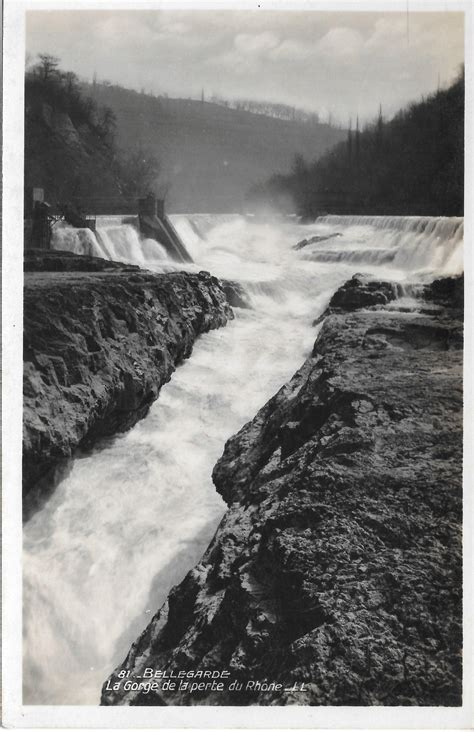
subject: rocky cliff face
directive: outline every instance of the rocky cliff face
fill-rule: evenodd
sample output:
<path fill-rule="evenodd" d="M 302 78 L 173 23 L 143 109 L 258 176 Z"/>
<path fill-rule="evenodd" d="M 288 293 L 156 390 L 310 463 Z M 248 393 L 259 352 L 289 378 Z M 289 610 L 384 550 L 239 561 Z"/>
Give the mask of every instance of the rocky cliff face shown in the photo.
<path fill-rule="evenodd" d="M 110 204 L 111 199 L 121 199 L 121 182 L 119 178 L 117 163 L 117 151 L 112 141 L 101 134 L 93 113 L 89 114 L 89 119 L 73 114 L 72 109 L 68 112 L 57 96 L 60 89 L 26 81 L 25 93 L 25 191 L 38 187 L 44 188 L 46 200 L 54 206 L 58 201 L 63 203 L 76 197 L 97 198 L 99 207 Z M 29 207 L 32 193 L 28 192 L 26 202 Z"/>
<path fill-rule="evenodd" d="M 27 510 L 52 481 L 52 471 L 69 459 L 76 449 L 90 447 L 97 439 L 129 428 L 144 415 L 179 362 L 188 357 L 198 334 L 223 325 L 233 314 L 218 281 L 207 273 L 192 274 L 178 273 L 161 275 L 91 257 L 82 257 L 67 253 L 33 251 L 26 255 L 24 298 L 24 430 L 23 463 L 24 492 Z"/>
<path fill-rule="evenodd" d="M 459 705 L 461 700 L 462 569 L 461 565 L 462 365 L 462 280 L 452 280 L 424 288 L 424 297 L 415 308 L 399 305 L 387 283 L 369 287 L 365 278 L 354 279 L 336 296 L 310 356 L 297 373 L 226 446 L 214 472 L 214 481 L 229 507 L 203 559 L 172 593 L 103 688 L 102 704 L 154 705 L 221 704 L 398 705 Z M 220 690 L 203 675 L 182 681 L 178 675 L 214 670 L 230 672 Z M 146 687 L 151 671 L 159 671 L 153 686 Z"/>

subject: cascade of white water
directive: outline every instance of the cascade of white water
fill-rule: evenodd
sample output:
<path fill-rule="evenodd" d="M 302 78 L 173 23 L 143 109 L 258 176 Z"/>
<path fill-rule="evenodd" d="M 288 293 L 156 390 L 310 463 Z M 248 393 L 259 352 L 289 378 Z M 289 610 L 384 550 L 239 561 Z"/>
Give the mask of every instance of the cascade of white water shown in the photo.
<path fill-rule="evenodd" d="M 367 225 L 372 226 L 378 229 L 387 229 L 418 233 L 435 228 L 446 238 L 451 238 L 459 228 L 463 229 L 463 225 L 464 221 L 463 217 L 441 217 L 419 216 L 379 216 L 367 215 L 363 216 L 347 215 L 328 215 L 317 218 L 317 223 L 329 223 L 334 226 L 341 225 L 347 226 L 354 225 L 358 225 L 363 226 Z"/>
<path fill-rule="evenodd" d="M 95 233 L 87 228 L 75 228 L 63 223 L 56 224 L 53 229 L 53 233 L 51 245 L 53 249 L 73 252 L 78 254 L 95 256 L 119 262 L 137 264 L 145 268 L 164 262 L 172 262 L 164 247 L 154 239 L 144 237 L 139 232 L 135 225 L 130 223 L 122 223 L 122 217 L 99 217 L 97 221 L 97 227 Z"/>
<path fill-rule="evenodd" d="M 441 274 L 455 274 L 463 269 L 463 219 L 459 217 L 447 218 L 437 217 L 357 216 L 325 216 L 303 229 L 317 235 L 336 231 L 339 237 L 309 244 L 300 253 L 301 259 L 330 263 L 346 262 L 373 265 L 390 265 L 399 270 L 406 271 L 423 270 L 427 272 L 435 271 Z M 122 223 L 122 217 L 98 217 L 96 234 L 88 229 L 76 229 L 63 224 L 55 225 L 51 247 L 81 254 L 88 254 L 157 270 L 174 262 L 156 240 L 142 237 L 133 223 Z M 229 265 L 235 260 L 235 246 L 222 238 L 220 242 L 215 238 L 239 229 L 243 222 L 251 223 L 237 214 L 223 215 L 194 214 L 171 216 L 172 222 L 194 261 L 208 260 L 211 251 L 215 259 L 223 259 L 226 251 Z"/>
<path fill-rule="evenodd" d="M 348 261 L 372 264 L 384 264 L 391 263 L 395 268 L 409 272 L 417 270 L 447 275 L 463 272 L 463 243 L 464 223 L 462 217 L 450 217 L 354 216 L 325 216 L 318 219 L 316 224 L 332 231 L 336 228 L 341 237 L 325 242 L 311 244 L 304 249 L 303 257 L 315 261 Z"/>
<path fill-rule="evenodd" d="M 61 222 L 54 225 L 51 243 L 51 249 L 72 252 L 78 254 L 105 258 L 109 258 L 107 251 L 101 245 L 93 232 L 87 228 L 74 228 Z"/>
<path fill-rule="evenodd" d="M 68 477 L 63 480 L 45 506 L 29 520 L 24 529 L 24 703 L 98 703 L 102 682 L 126 653 L 130 645 L 168 593 L 201 556 L 225 508 L 212 484 L 211 473 L 228 437 L 237 431 L 297 369 L 310 351 L 317 333 L 311 322 L 323 312 L 334 290 L 357 271 L 372 273 L 375 277 L 400 281 L 408 297 L 413 294 L 407 283 L 424 278 L 459 270 L 461 260 L 454 260 L 462 250 L 462 220 L 420 219 L 383 218 L 329 217 L 303 227 L 291 219 L 266 223 L 238 216 L 182 215 L 171 219 L 196 262 L 188 270 L 206 269 L 217 276 L 239 281 L 246 289 L 254 309 L 235 309 L 236 317 L 227 327 L 202 336 L 196 343 L 191 358 L 177 370 L 144 420 L 100 449 L 75 461 Z M 111 258 L 124 258 L 160 271 L 161 261 L 144 255 L 143 244 L 129 228 L 110 221 L 99 229 L 97 240 Z M 297 252 L 292 247 L 299 241 L 332 233 L 341 236 L 311 244 Z"/>
<path fill-rule="evenodd" d="M 136 228 L 129 224 L 102 226 L 96 228 L 97 238 L 101 243 L 108 254 L 108 258 L 114 261 L 137 264 L 147 269 L 153 263 L 170 260 L 164 247 L 155 240 L 141 236 Z"/>

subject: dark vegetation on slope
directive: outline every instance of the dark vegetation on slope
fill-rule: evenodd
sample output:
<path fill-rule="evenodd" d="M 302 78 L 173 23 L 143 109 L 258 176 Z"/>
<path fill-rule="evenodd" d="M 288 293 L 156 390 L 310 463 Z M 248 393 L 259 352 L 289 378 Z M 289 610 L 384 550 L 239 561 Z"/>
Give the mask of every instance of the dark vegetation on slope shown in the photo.
<path fill-rule="evenodd" d="M 124 265 L 97 258 L 62 252 L 31 250 L 25 253 L 24 314 L 24 404 L 23 483 L 26 509 L 30 509 L 41 495 L 52 487 L 52 470 L 64 465 L 77 448 L 90 448 L 98 439 L 128 429 L 145 415 L 178 364 L 190 355 L 195 340 L 199 334 L 224 325 L 233 314 L 218 280 L 204 272 L 198 274 L 176 273 L 157 275 L 130 265 Z"/>
<path fill-rule="evenodd" d="M 167 194 L 167 208 L 171 211 L 194 212 L 238 212 L 246 206 L 245 195 L 251 186 L 264 177 L 287 169 L 296 153 L 311 158 L 318 157 L 343 138 L 346 132 L 323 123 L 283 119 L 224 106 L 216 103 L 152 96 L 115 85 L 95 83 L 82 88 L 100 105 L 110 106 L 116 117 L 116 136 L 118 147 L 141 147 L 157 157 L 161 164 L 160 189 Z"/>
<path fill-rule="evenodd" d="M 159 176 L 160 168 L 158 161 L 152 153 L 137 148 L 130 142 L 120 150 L 116 143 L 116 116 L 109 106 L 99 104 L 84 92 L 77 76 L 60 68 L 58 58 L 42 53 L 38 63 L 26 71 L 25 80 L 25 199 L 28 207 L 31 200 L 30 190 L 34 187 L 44 188 L 46 201 L 53 205 L 72 202 L 84 207 L 88 213 L 125 213 L 131 202 L 131 213 L 136 213 L 136 199 L 154 189 Z"/>
<path fill-rule="evenodd" d="M 278 206 L 280 201 L 291 197 L 299 214 L 311 219 L 324 212 L 333 213 L 415 215 L 462 215 L 464 198 L 464 72 L 448 89 L 441 90 L 402 110 L 389 122 L 385 121 L 381 113 L 376 121 L 361 131 L 357 128 L 349 132 L 346 139 L 320 158 L 308 164 L 301 156 L 295 160 L 292 171 L 287 175 L 276 175 L 253 190 L 256 200 Z"/>
<path fill-rule="evenodd" d="M 452 278 L 421 287 L 418 306 L 411 311 L 396 302 L 397 287 L 388 282 L 374 283 L 359 274 L 336 293 L 312 353 L 294 377 L 228 442 L 212 476 L 229 508 L 202 560 L 173 591 L 103 689 L 102 703 L 108 705 L 249 705 L 457 705 L 461 704 L 462 582 L 462 278 Z M 146 667 L 164 672 L 221 669 L 231 671 L 224 689 L 163 687 L 163 679 L 149 692 L 124 688 L 123 681 L 141 683 Z M 281 689 L 247 688 L 248 680 L 282 683 Z M 232 691 L 228 683 L 242 684 Z"/>
<path fill-rule="evenodd" d="M 26 73 L 25 84 L 25 187 L 26 191 L 33 187 L 44 188 L 47 202 L 54 204 L 71 200 L 77 196 L 120 196 L 120 183 L 116 162 L 116 151 L 113 140 L 113 115 L 107 110 L 100 111 L 80 90 L 75 74 L 61 71 L 53 57 L 44 56 L 43 61 Z"/>
<path fill-rule="evenodd" d="M 327 124 L 297 118 L 290 120 L 262 114 L 258 104 L 255 113 L 214 103 L 151 96 L 115 85 L 82 83 L 74 73 L 61 70 L 58 58 L 42 53 L 37 64 L 27 70 L 25 81 L 25 185 L 27 193 L 33 187 L 44 187 L 48 203 L 75 201 L 93 213 L 129 212 L 127 204 L 151 190 L 159 197 L 166 198 L 168 211 L 238 212 L 246 207 L 245 196 L 250 187 L 263 176 L 288 168 L 295 154 L 317 157 L 343 138 L 344 132 Z"/>

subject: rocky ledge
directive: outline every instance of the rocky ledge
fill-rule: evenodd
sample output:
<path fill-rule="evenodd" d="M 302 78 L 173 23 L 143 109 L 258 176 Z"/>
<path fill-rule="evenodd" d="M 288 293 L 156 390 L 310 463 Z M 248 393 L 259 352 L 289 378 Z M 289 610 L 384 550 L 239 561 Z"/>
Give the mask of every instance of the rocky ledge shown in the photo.
<path fill-rule="evenodd" d="M 347 297 L 340 293 L 335 301 L 339 309 L 326 317 L 311 355 L 291 380 L 228 442 L 214 472 L 214 481 L 229 507 L 203 559 L 174 590 L 102 689 L 102 705 L 289 705 L 460 705 L 461 697 L 462 570 L 461 559 L 462 475 L 462 279 L 421 287 L 426 298 L 410 309 L 387 302 L 385 282 L 374 302 L 375 287 L 353 281 L 344 289 L 359 290 Z M 202 673 L 214 670 L 229 672 L 221 690 Z M 159 672 L 148 688 L 150 672 Z"/>
<path fill-rule="evenodd" d="M 28 252 L 25 258 L 24 311 L 24 407 L 23 486 L 26 516 L 54 481 L 54 472 L 68 460 L 78 448 L 89 448 L 100 438 L 127 429 L 144 416 L 178 363 L 188 357 L 198 334 L 223 325 L 234 316 L 218 280 L 207 273 L 177 273 L 160 275 L 147 272 L 136 267 L 65 252 L 44 252 L 37 250 Z"/>

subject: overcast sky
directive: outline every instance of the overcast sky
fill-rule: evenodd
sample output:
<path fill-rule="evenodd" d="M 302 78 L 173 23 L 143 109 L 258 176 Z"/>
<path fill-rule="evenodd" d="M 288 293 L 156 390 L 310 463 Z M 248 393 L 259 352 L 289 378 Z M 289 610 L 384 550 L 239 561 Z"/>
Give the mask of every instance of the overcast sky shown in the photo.
<path fill-rule="evenodd" d="M 62 67 L 90 80 L 96 71 L 99 80 L 105 79 L 132 88 L 179 96 L 199 97 L 203 87 L 207 97 L 214 93 L 230 99 L 242 97 L 280 102 L 319 112 L 324 116 L 330 112 L 343 123 L 358 113 L 363 120 L 374 117 L 381 102 L 385 115 L 391 115 L 404 104 L 436 89 L 439 75 L 441 85 L 445 85 L 455 76 L 464 57 L 463 14 L 454 12 L 402 13 L 199 10 L 185 11 L 75 11 L 34 11 L 27 14 L 27 52 L 33 56 L 39 52 L 48 52 L 60 57 Z"/>

